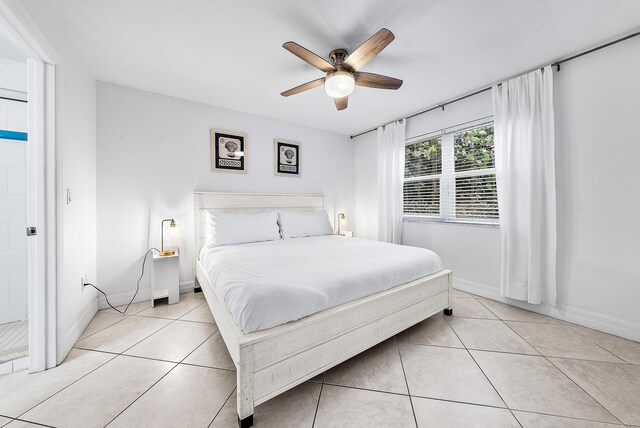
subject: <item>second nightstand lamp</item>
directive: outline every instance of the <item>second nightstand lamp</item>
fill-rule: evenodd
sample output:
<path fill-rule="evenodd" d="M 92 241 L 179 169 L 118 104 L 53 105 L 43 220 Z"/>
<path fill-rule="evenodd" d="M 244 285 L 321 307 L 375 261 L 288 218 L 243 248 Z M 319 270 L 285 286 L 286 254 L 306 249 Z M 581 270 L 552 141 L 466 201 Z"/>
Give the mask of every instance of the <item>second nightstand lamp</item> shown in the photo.
<path fill-rule="evenodd" d="M 170 227 L 176 227 L 176 224 L 174 219 L 166 219 L 161 222 L 161 250 L 159 254 L 161 256 L 170 256 L 175 254 L 175 250 L 174 249 L 164 250 L 164 223 L 169 221 L 170 223 Z"/>
<path fill-rule="evenodd" d="M 342 222 L 346 220 L 346 217 L 344 213 L 339 213 L 338 215 L 337 228 L 337 234 L 341 236 L 348 237 L 352 237 L 353 233 L 350 231 L 341 230 L 341 228 Z"/>

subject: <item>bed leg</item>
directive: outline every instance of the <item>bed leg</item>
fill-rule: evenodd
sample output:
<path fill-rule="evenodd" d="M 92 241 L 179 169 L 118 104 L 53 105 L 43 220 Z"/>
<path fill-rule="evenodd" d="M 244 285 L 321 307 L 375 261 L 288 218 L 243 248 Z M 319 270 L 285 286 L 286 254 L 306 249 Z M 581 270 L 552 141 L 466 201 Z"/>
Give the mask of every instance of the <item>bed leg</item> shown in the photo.
<path fill-rule="evenodd" d="M 446 316 L 452 316 L 453 314 L 453 309 L 451 308 L 446 308 L 443 310 L 443 314 Z"/>
<path fill-rule="evenodd" d="M 253 366 L 254 360 L 253 349 L 253 345 L 243 346 L 239 348 L 239 362 L 237 374 L 237 409 L 239 428 L 249 428 L 253 426 L 254 402 L 253 392 L 254 388 L 253 378 L 254 380 Z"/>
<path fill-rule="evenodd" d="M 251 415 L 243 419 L 240 419 L 238 416 L 238 422 L 239 428 L 249 428 L 253 426 L 253 415 Z"/>

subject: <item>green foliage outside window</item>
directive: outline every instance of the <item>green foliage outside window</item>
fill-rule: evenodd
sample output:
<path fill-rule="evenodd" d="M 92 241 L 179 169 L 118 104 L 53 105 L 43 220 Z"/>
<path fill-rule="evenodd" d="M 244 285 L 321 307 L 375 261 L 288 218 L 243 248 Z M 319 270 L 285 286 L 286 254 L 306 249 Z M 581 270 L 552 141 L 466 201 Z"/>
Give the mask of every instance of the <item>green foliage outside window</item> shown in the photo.
<path fill-rule="evenodd" d="M 494 129 L 492 124 L 452 134 L 444 134 L 448 145 L 453 143 L 453 165 L 446 165 L 446 171 L 454 177 L 452 183 L 455 187 L 455 200 L 450 202 L 449 198 L 452 192 L 445 194 L 445 204 L 453 203 L 453 211 L 448 211 L 448 218 L 498 220 L 496 180 L 494 171 L 495 163 Z M 442 152 L 443 141 L 441 136 L 407 145 L 405 149 L 405 174 L 404 195 L 404 212 L 408 214 L 429 215 L 441 215 L 440 201 L 442 180 L 443 167 Z M 485 174 L 479 171 L 489 169 Z"/>
<path fill-rule="evenodd" d="M 495 167 L 494 126 L 486 126 L 486 127 L 471 129 L 454 135 L 454 148 L 455 172 L 462 171 L 491 168 Z"/>

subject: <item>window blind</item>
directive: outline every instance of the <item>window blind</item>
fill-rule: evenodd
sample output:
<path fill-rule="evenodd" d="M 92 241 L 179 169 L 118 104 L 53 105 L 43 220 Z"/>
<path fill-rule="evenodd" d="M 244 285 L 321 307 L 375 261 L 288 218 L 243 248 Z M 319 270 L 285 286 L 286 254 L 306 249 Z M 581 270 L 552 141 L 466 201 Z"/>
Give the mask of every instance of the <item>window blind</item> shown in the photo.
<path fill-rule="evenodd" d="M 440 136 L 407 144 L 405 154 L 404 213 L 408 216 L 426 217 L 436 220 L 496 224 L 499 218 L 498 211 L 495 169 L 495 153 L 493 124 L 489 123 L 454 132 L 444 133 Z"/>
<path fill-rule="evenodd" d="M 424 215 L 436 217 L 440 215 L 440 181 L 442 173 L 442 139 L 437 137 L 431 139 L 417 142 L 406 146 L 405 153 L 404 210 L 405 214 Z"/>

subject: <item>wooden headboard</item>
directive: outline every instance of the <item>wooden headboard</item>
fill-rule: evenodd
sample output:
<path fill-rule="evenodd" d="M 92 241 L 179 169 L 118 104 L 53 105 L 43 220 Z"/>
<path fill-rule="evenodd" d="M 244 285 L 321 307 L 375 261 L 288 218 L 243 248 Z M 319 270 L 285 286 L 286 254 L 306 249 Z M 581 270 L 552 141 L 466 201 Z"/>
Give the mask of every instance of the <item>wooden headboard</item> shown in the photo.
<path fill-rule="evenodd" d="M 194 257 L 197 262 L 206 237 L 206 212 L 250 212 L 284 210 L 312 210 L 325 209 L 325 195 L 311 194 L 276 194 L 240 193 L 194 192 L 194 230 L 195 234 L 194 245 Z"/>

